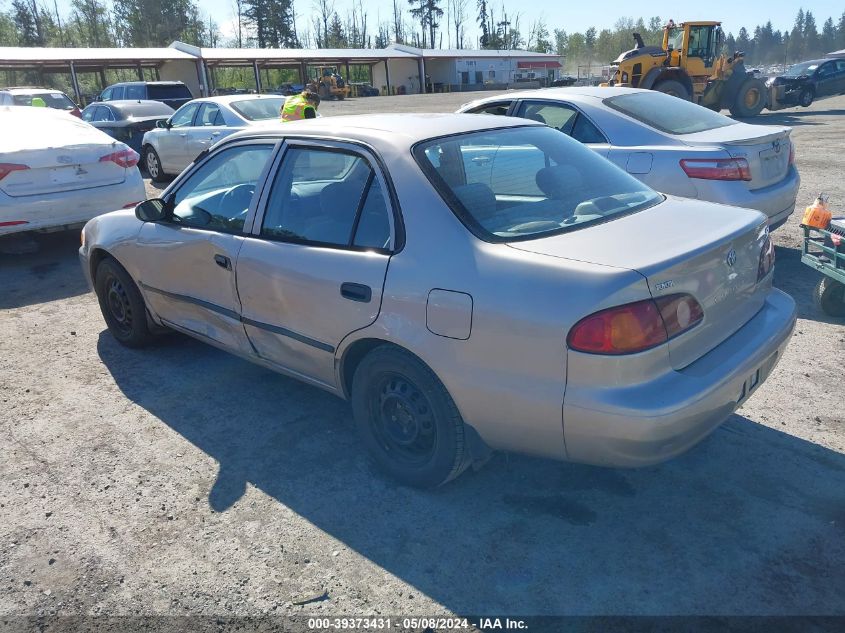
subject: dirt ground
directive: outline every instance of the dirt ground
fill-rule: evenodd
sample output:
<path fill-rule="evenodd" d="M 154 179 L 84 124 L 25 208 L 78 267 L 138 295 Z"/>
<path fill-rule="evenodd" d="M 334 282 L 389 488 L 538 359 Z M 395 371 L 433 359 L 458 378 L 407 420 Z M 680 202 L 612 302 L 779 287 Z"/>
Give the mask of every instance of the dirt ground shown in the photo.
<path fill-rule="evenodd" d="M 336 398 L 181 336 L 170 336 L 143 352 L 124 349 L 111 338 L 78 267 L 78 232 L 41 236 L 39 254 L 0 257 L 0 628 L 20 615 L 259 615 L 263 614 L 394 615 L 450 614 L 845 615 L 845 326 L 845 321 L 825 317 L 810 300 L 818 274 L 800 263 L 800 210 L 776 233 L 776 284 L 797 300 L 800 318 L 787 353 L 767 383 L 726 424 L 690 453 L 663 465 L 636 470 L 612 470 L 505 455 L 433 493 L 400 488 L 372 470 L 352 430 L 350 406 Z M 832 208 L 845 212 L 845 96 L 758 117 L 754 122 L 792 125 L 802 183 L 797 205 L 802 209 L 822 190 L 830 195 Z M 323 115 L 380 110 L 450 111 L 471 98 L 463 94 L 348 100 L 321 106 Z"/>

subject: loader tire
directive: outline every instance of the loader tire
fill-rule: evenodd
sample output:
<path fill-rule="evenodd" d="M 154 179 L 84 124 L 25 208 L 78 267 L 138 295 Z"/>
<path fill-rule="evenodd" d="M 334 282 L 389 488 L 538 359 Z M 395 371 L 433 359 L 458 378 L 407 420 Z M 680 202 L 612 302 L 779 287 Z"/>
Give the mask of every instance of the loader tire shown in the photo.
<path fill-rule="evenodd" d="M 661 81 L 655 85 L 653 89 L 662 93 L 677 97 L 687 101 L 691 100 L 691 95 L 683 83 L 675 80 L 668 79 Z"/>
<path fill-rule="evenodd" d="M 733 105 L 729 108 L 732 115 L 738 117 L 750 117 L 757 116 L 763 109 L 766 105 L 766 88 L 764 83 L 759 79 L 751 77 L 745 80 L 738 90 Z"/>

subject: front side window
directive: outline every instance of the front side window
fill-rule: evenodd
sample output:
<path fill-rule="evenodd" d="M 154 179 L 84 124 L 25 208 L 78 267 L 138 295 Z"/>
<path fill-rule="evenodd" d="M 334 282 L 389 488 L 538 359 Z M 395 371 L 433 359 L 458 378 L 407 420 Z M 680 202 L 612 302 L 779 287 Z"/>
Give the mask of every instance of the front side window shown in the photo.
<path fill-rule="evenodd" d="M 108 88 L 101 93 L 100 98 L 101 101 L 106 101 L 111 100 L 111 96 L 113 92 L 113 88 Z"/>
<path fill-rule="evenodd" d="M 280 240 L 324 245 L 382 249 L 389 248 L 391 233 L 389 215 L 386 199 L 377 175 L 366 159 L 359 155 L 345 152 L 306 148 L 292 148 L 286 153 L 284 161 L 275 178 L 268 202 L 261 231 L 262 236 Z"/>
<path fill-rule="evenodd" d="M 84 121 L 89 122 L 93 120 L 94 112 L 95 114 L 96 107 L 87 106 L 81 113 L 81 117 Z"/>
<path fill-rule="evenodd" d="M 113 100 L 122 100 L 124 95 L 124 86 L 117 86 L 112 89 L 112 93 L 110 99 Z"/>
<path fill-rule="evenodd" d="M 176 223 L 194 227 L 227 232 L 241 232 L 259 179 L 273 151 L 273 144 L 233 146 L 215 154 L 200 166 L 178 189 L 169 204 L 172 208 L 172 220 Z"/>
<path fill-rule="evenodd" d="M 503 242 L 537 238 L 578 229 L 635 212 L 659 203 L 663 197 L 583 145 L 549 128 L 532 126 L 462 134 L 421 143 L 413 148 L 416 160 L 446 202 L 472 232 L 486 241 Z M 466 165 L 483 162 L 490 167 L 468 178 Z"/>
<path fill-rule="evenodd" d="M 604 99 L 604 104 L 657 130 L 671 134 L 680 135 L 701 132 L 737 124 L 737 122 L 725 116 L 694 103 L 655 91 L 646 91 L 616 96 Z"/>
<path fill-rule="evenodd" d="M 192 126 L 193 119 L 199 105 L 194 103 L 189 103 L 176 111 L 170 120 L 171 127 L 177 128 L 178 127 Z"/>
<path fill-rule="evenodd" d="M 93 120 L 98 122 L 113 121 L 115 120 L 110 108 L 105 106 L 98 106 L 94 114 Z"/>

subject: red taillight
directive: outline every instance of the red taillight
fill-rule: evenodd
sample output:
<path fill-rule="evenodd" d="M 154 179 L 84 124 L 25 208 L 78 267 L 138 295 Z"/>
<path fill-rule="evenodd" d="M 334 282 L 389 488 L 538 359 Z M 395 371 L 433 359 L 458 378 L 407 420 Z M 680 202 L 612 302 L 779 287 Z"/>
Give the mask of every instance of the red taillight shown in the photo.
<path fill-rule="evenodd" d="M 767 234 L 761 251 L 758 268 L 758 273 L 757 280 L 758 282 L 765 278 L 774 267 L 775 257 L 775 250 L 770 235 Z"/>
<path fill-rule="evenodd" d="M 81 118 L 81 112 L 79 108 L 75 106 L 69 113 L 74 116 Z"/>
<path fill-rule="evenodd" d="M 25 221 L 21 220 L 19 221 L 12 221 L 0 222 L 0 227 L 16 226 L 21 225 L 28 224 L 28 221 Z"/>
<path fill-rule="evenodd" d="M 138 164 L 140 157 L 138 153 L 131 149 L 127 148 L 104 156 L 99 159 L 99 162 L 113 162 L 122 167 L 127 168 L 133 167 Z"/>
<path fill-rule="evenodd" d="M 136 202 L 133 202 L 123 205 L 122 209 L 128 209 L 137 207 L 138 204 L 140 204 L 140 201 Z"/>
<path fill-rule="evenodd" d="M 17 171 L 23 171 L 31 168 L 27 165 L 22 164 L 4 163 L 0 163 L 0 180 L 4 179 L 7 176 L 11 173 Z"/>
<path fill-rule="evenodd" d="M 689 178 L 694 178 L 712 180 L 736 180 L 751 181 L 750 169 L 747 160 L 743 158 L 731 158 L 729 159 L 681 159 L 680 165 Z"/>
<path fill-rule="evenodd" d="M 699 303 L 691 295 L 677 294 L 623 305 L 597 312 L 581 320 L 571 329 L 567 339 L 568 346 L 577 351 L 597 354 L 614 355 L 629 354 L 643 351 L 659 345 L 697 325 L 703 318 L 703 311 Z"/>

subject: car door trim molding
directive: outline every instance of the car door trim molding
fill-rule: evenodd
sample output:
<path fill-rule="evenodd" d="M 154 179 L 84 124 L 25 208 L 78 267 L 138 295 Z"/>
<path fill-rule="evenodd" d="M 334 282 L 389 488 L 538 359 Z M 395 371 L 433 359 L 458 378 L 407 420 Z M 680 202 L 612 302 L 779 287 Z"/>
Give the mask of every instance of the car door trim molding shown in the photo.
<path fill-rule="evenodd" d="M 156 288 L 139 281 L 139 285 L 146 291 L 155 293 L 176 300 L 199 306 L 247 325 L 278 334 L 298 341 L 302 343 L 329 353 L 335 353 L 335 347 L 285 328 L 278 326 L 261 322 L 245 317 L 234 311 L 210 302 L 186 295 L 171 292 Z"/>

